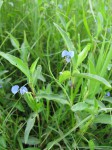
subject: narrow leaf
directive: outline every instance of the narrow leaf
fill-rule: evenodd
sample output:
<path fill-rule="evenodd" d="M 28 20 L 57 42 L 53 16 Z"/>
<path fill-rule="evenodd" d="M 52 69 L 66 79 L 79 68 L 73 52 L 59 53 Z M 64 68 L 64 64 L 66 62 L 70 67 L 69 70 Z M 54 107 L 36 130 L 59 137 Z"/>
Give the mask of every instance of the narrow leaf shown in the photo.
<path fill-rule="evenodd" d="M 26 38 L 26 33 L 24 31 L 24 40 L 21 46 L 21 52 L 20 50 L 21 54 L 21 59 L 26 63 L 27 63 L 28 57 L 28 55 L 30 47 Z"/>
<path fill-rule="evenodd" d="M 33 86 L 35 86 L 37 82 L 38 79 L 44 82 L 46 81 L 43 75 L 42 74 L 42 69 L 41 65 L 38 65 L 36 69 L 35 71 L 34 69 L 34 73 L 32 75 Z"/>
<path fill-rule="evenodd" d="M 36 68 L 39 58 L 37 58 L 32 64 L 30 68 L 30 71 L 32 75 L 36 69 Z"/>
<path fill-rule="evenodd" d="M 35 113 L 31 114 L 31 115 L 28 120 L 27 123 L 27 125 L 25 131 L 24 137 L 25 145 L 27 143 L 30 132 L 34 125 L 36 116 L 36 113 Z"/>

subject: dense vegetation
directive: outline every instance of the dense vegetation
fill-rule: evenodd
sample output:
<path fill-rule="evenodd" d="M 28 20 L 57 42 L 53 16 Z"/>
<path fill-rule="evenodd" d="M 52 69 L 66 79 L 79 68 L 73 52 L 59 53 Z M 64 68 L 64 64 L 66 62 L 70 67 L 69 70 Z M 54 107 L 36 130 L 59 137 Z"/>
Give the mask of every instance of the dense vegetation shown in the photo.
<path fill-rule="evenodd" d="M 110 0 L 60 0 L 0 0 L 0 150 L 82 150 L 88 149 L 93 150 L 101 149 L 102 150 L 112 150 L 112 117 L 111 113 L 112 109 L 112 89 L 111 85 L 112 81 L 112 17 L 112 1 Z"/>

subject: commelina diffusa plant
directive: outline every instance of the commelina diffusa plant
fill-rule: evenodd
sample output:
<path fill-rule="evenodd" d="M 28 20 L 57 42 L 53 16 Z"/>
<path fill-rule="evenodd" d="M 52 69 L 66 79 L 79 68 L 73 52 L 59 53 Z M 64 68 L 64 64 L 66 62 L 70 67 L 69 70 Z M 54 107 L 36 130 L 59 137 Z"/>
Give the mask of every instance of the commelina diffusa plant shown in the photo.
<path fill-rule="evenodd" d="M 29 91 L 25 85 L 21 86 L 12 84 L 11 91 L 13 94 L 6 97 L 17 100 L 18 96 L 12 97 L 19 92 L 23 97 L 19 97 L 18 101 L 12 101 L 18 105 L 17 109 L 22 105 L 24 109 L 24 104 L 21 98 L 27 103 L 28 107 L 25 107 L 25 115 L 27 120 L 24 135 L 23 134 L 24 127 L 20 127 L 20 121 L 16 121 L 14 120 L 9 121 L 10 117 L 6 117 L 7 121 L 3 121 L 3 128 L 0 130 L 4 132 L 3 137 L 5 136 L 9 137 L 6 142 L 12 147 L 7 149 L 23 149 L 22 145 L 29 146 L 31 143 L 31 149 L 36 146 L 42 149 L 59 149 L 55 146 L 59 145 L 62 150 L 63 148 L 70 149 L 75 149 L 87 147 L 91 149 L 97 148 L 102 142 L 105 136 L 111 137 L 109 125 L 112 126 L 111 107 L 111 90 L 112 88 L 110 84 L 111 71 L 111 64 L 109 66 L 108 71 L 110 74 L 108 77 L 107 69 L 109 63 L 111 63 L 112 57 L 112 48 L 111 43 L 106 34 L 104 35 L 105 28 L 103 28 L 103 17 L 102 12 L 98 14 L 98 24 L 98 30 L 102 27 L 103 31 L 99 39 L 99 34 L 102 31 L 98 31 L 98 35 L 96 35 L 97 29 L 95 29 L 95 33 L 91 33 L 91 29 L 89 30 L 88 20 L 93 13 L 89 14 L 86 19 L 86 8 L 81 9 L 83 18 L 81 23 L 79 19 L 78 25 L 79 24 L 83 23 L 87 30 L 86 34 L 81 35 L 79 28 L 83 26 L 79 25 L 75 34 L 79 33 L 79 36 L 75 35 L 76 38 L 73 38 L 73 44 L 70 38 L 72 29 L 68 37 L 68 29 L 73 23 L 75 17 L 78 21 L 77 15 L 69 18 L 62 14 L 65 9 L 65 4 L 62 5 L 54 6 L 54 10 L 59 10 L 57 17 L 52 19 L 58 23 L 62 21 L 61 28 L 58 24 L 54 23 L 54 25 L 63 37 L 67 50 L 63 50 L 60 58 L 65 60 L 64 67 L 59 75 L 58 74 L 61 67 L 61 63 L 53 70 L 54 61 L 51 57 L 52 47 L 52 40 L 60 41 L 59 36 L 53 36 L 57 39 L 52 39 L 52 34 L 50 34 L 47 43 L 45 43 L 48 33 L 42 34 L 44 38 L 40 40 L 31 49 L 32 42 L 37 40 L 40 35 L 41 38 L 41 28 L 43 30 L 41 22 L 47 19 L 43 19 L 40 17 L 30 17 L 33 26 L 36 27 L 33 23 L 37 23 L 37 26 L 39 25 L 39 32 L 35 36 L 31 43 L 27 41 L 27 36 L 29 35 L 29 31 L 24 34 L 24 38 L 22 46 L 19 41 L 8 32 L 8 35 L 14 48 L 14 54 L 12 49 L 11 54 L 5 50 L 6 53 L 0 51 L 0 55 L 16 67 L 24 74 Z M 10 137 L 15 139 L 8 140 L 10 136 L 7 131 L 7 126 L 13 126 L 12 122 L 14 122 L 14 127 L 17 123 L 13 133 L 17 134 Z M 46 55 L 43 50 L 44 42 L 47 46 L 47 59 L 46 61 L 41 64 L 43 58 L 37 51 L 44 52 L 42 56 Z M 104 126 L 102 126 L 102 130 L 97 129 L 97 123 L 108 125 L 107 127 L 109 132 L 101 136 L 100 132 L 104 131 Z M 13 104 L 7 109 L 6 103 L 4 103 L 3 113 L 7 111 Z M 55 52 L 59 51 L 59 47 L 53 43 L 53 48 L 55 47 Z M 12 117 L 12 119 L 22 118 L 17 111 L 17 117 Z M 91 11 L 92 9 L 92 1 L 89 1 Z M 46 75 L 46 80 L 43 75 L 42 66 L 44 70 L 44 75 Z M 35 10 L 35 13 L 28 13 L 34 15 L 39 12 Z M 71 10 L 72 2 L 70 2 L 70 8 L 67 12 Z M 41 20 L 39 24 L 36 20 L 36 18 Z M 0 87 L 0 91 L 4 92 L 1 85 Z M 45 9 L 45 13 L 48 17 L 47 9 Z M 52 18 L 50 13 L 48 21 Z M 101 142 L 95 137 L 100 137 Z M 17 143 L 17 147 L 13 147 L 15 143 Z M 0 140 L 3 141 L 1 134 L 0 136 Z M 48 30 L 48 24 L 45 22 L 46 26 Z M 3 130 L 5 122 L 6 129 Z M 61 129 L 63 134 L 60 137 Z M 107 145 L 112 141 L 108 140 Z M 57 33 L 54 29 L 52 33 Z M 34 130 L 30 133 L 30 132 L 34 126 Z M 39 7 L 41 6 L 41 2 L 39 2 Z M 31 61 L 28 60 L 31 55 Z M 18 142 L 20 143 L 20 147 L 18 147 Z M 36 8 L 35 1 L 33 4 Z M 66 32 L 62 28 L 66 28 Z M 18 51 L 20 54 L 18 59 Z M 48 61 L 48 65 L 44 63 Z M 24 111 L 21 107 L 20 111 Z M 41 8 L 44 12 L 44 7 Z M 32 25 L 27 29 L 32 28 Z M 90 35 L 87 37 L 87 32 Z M 17 39 L 20 39 L 19 34 Z M 70 16 L 68 13 L 65 15 Z M 20 33 L 22 31 L 20 27 Z M 73 47 L 75 43 L 76 47 Z M 17 54 L 15 50 L 18 50 Z M 3 96 L 3 102 L 5 97 Z M 31 111 L 28 111 L 30 107 Z M 101 11 L 98 6 L 99 11 Z M 5 32 L 10 30 L 5 30 Z M 56 18 L 59 16 L 59 19 Z M 86 39 L 82 38 L 86 37 Z M 1 102 L 3 106 L 2 100 Z"/>

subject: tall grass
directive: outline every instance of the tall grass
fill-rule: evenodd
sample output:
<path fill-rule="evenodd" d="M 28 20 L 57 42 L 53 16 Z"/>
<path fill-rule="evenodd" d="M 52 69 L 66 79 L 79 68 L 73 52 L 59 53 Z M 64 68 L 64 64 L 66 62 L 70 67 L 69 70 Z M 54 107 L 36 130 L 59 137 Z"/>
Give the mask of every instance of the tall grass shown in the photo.
<path fill-rule="evenodd" d="M 112 55 L 112 39 L 111 34 L 112 30 L 111 23 L 111 6 L 112 2 L 109 0 L 106 1 L 102 0 L 98 1 L 92 0 L 70 0 L 66 1 L 48 0 L 36 0 L 32 1 L 28 0 L 10 1 L 1 0 L 0 3 L 0 149 L 7 150 L 11 149 L 14 150 L 42 150 L 59 149 L 63 150 L 82 149 L 88 149 L 93 150 L 97 149 L 108 150 L 112 150 L 112 143 L 111 139 L 112 133 L 112 117 L 111 113 L 112 109 L 112 89 L 111 85 L 112 67 L 111 61 Z M 69 52 L 74 51 L 74 57 L 70 59 L 69 63 L 66 62 L 66 57 L 62 58 L 62 53 L 65 49 Z M 15 95 L 11 90 L 14 85 L 18 85 L 20 87 Z M 20 89 L 23 86 L 27 87 L 28 91 L 21 96 Z"/>

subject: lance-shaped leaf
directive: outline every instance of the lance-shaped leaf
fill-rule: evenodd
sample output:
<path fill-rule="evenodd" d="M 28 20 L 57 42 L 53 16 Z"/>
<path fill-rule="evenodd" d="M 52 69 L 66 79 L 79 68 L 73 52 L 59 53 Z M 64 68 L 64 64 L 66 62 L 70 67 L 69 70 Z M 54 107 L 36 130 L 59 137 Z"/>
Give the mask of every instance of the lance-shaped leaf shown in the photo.
<path fill-rule="evenodd" d="M 35 121 L 35 119 L 37 115 L 38 114 L 35 113 L 31 114 L 31 115 L 28 120 L 27 123 L 27 125 L 25 131 L 24 137 L 25 145 L 27 143 L 31 129 L 33 128 Z"/>
<path fill-rule="evenodd" d="M 26 63 L 27 63 L 28 58 L 28 54 L 30 50 L 30 46 L 29 45 L 26 37 L 26 33 L 24 31 L 24 40 L 21 46 L 21 51 L 20 52 L 21 56 L 20 56 L 22 60 Z"/>
<path fill-rule="evenodd" d="M 64 105 L 66 104 L 69 105 L 69 102 L 66 100 L 67 99 L 57 94 L 51 94 L 41 93 L 43 94 L 38 94 L 36 95 L 38 99 L 45 99 L 50 101 L 50 100 L 60 103 Z"/>
<path fill-rule="evenodd" d="M 85 58 L 86 58 L 89 51 L 91 47 L 91 44 L 87 44 L 87 46 L 82 50 L 78 56 L 77 65 L 78 67 L 82 62 Z"/>
<path fill-rule="evenodd" d="M 61 73 L 59 77 L 59 82 L 61 83 L 65 81 L 71 77 L 71 75 L 70 71 L 65 71 Z"/>
<path fill-rule="evenodd" d="M 76 76 L 89 79 L 98 81 L 99 82 L 105 85 L 109 88 L 111 88 L 111 86 L 109 82 L 107 80 L 100 76 L 88 73 L 74 73 L 74 76 Z"/>
<path fill-rule="evenodd" d="M 30 72 L 28 66 L 20 59 L 12 55 L 4 53 L 5 52 L 0 52 L 0 56 L 1 56 L 7 60 L 13 65 L 15 66 L 20 70 L 29 78 L 30 78 Z"/>
<path fill-rule="evenodd" d="M 86 109 L 87 107 L 88 109 L 88 104 L 87 104 L 84 102 L 80 102 L 76 104 L 71 107 L 71 109 L 73 112 L 77 111 L 81 111 Z"/>
<path fill-rule="evenodd" d="M 19 50 L 19 46 L 20 46 L 19 42 L 14 36 L 7 32 L 10 37 L 11 45 L 12 43 L 13 47 L 17 49 L 18 50 Z"/>

